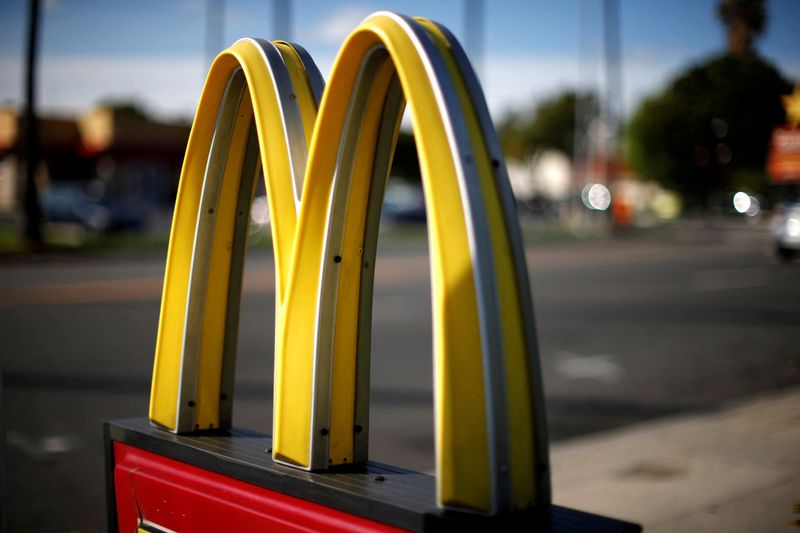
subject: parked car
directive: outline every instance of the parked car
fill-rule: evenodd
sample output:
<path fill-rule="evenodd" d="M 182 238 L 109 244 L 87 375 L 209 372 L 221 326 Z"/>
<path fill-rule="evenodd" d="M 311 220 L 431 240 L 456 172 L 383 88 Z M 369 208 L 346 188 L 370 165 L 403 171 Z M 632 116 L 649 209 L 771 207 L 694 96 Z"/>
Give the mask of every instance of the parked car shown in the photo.
<path fill-rule="evenodd" d="M 424 223 L 426 220 L 426 212 L 423 191 L 421 185 L 408 183 L 398 179 L 394 179 L 389 181 L 385 194 L 381 216 L 382 220 L 392 223 Z"/>
<path fill-rule="evenodd" d="M 41 197 L 42 212 L 46 223 L 58 225 L 70 225 L 77 226 L 95 233 L 102 233 L 109 227 L 110 217 L 108 208 L 88 196 L 85 191 L 85 187 L 81 184 L 64 184 L 58 183 L 50 185 Z"/>
<path fill-rule="evenodd" d="M 775 245 L 776 252 L 779 258 L 786 261 L 793 259 L 800 253 L 800 202 L 785 202 L 778 205 L 775 212 L 771 227 L 771 231 Z"/>
<path fill-rule="evenodd" d="M 45 222 L 58 226 L 77 226 L 91 233 L 99 234 L 118 231 L 141 230 L 145 228 L 149 210 L 143 199 L 136 194 L 114 194 L 107 191 L 103 184 L 96 180 L 90 181 L 51 183 L 40 198 Z"/>

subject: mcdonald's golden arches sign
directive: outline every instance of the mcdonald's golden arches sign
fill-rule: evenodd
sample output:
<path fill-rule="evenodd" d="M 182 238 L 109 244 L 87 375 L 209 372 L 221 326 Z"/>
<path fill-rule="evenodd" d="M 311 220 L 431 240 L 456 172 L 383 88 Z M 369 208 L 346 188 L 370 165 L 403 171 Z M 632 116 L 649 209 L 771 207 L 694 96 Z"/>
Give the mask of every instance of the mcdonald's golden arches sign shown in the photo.
<path fill-rule="evenodd" d="M 167 260 L 150 405 L 150 421 L 176 434 L 230 426 L 237 328 L 249 211 L 259 170 L 263 170 L 272 222 L 276 283 L 276 319 L 273 460 L 311 471 L 367 459 L 371 301 L 377 230 L 383 194 L 403 111 L 408 105 L 419 154 L 427 213 L 432 283 L 437 489 L 440 505 L 492 514 L 549 502 L 546 437 L 537 348 L 526 263 L 505 165 L 479 84 L 459 43 L 448 30 L 431 21 L 382 12 L 370 16 L 345 39 L 326 87 L 312 59 L 299 45 L 244 38 L 219 54 L 210 69 L 191 131 L 180 182 Z"/>

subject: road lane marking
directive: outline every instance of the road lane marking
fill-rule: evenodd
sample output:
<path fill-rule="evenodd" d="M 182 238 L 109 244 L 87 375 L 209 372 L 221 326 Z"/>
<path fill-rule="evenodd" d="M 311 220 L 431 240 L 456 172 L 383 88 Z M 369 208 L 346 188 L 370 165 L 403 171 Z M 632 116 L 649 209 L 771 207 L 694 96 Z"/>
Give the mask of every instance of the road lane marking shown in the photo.
<path fill-rule="evenodd" d="M 27 305 L 62 305 L 82 303 L 96 303 L 120 301 L 138 301 L 159 299 L 161 295 L 161 286 L 164 280 L 160 277 L 139 278 L 81 282 L 6 288 L 0 294 L 0 308 L 16 307 Z"/>
<path fill-rule="evenodd" d="M 766 285 L 768 281 L 768 273 L 766 269 L 762 268 L 741 268 L 737 269 L 728 269 L 706 270 L 698 271 L 694 273 L 691 279 L 691 290 L 694 292 L 705 292 L 725 290 L 734 290 L 738 289 L 758 287 Z"/>
<path fill-rule="evenodd" d="M 95 281 L 71 282 L 56 284 L 32 285 L 24 287 L 10 287 L 0 290 L 0 308 L 9 308 L 38 305 L 67 305 L 120 302 L 159 301 L 162 295 L 163 276 L 144 277 Z M 417 281 L 427 281 L 429 277 L 429 262 L 427 255 L 419 254 L 410 256 L 379 258 L 376 268 L 375 279 L 376 285 L 395 285 Z M 250 269 L 246 272 L 243 283 L 243 289 L 245 294 L 273 294 L 275 289 L 274 270 L 272 266 L 258 266 Z"/>
<path fill-rule="evenodd" d="M 9 430 L 6 441 L 9 446 L 18 450 L 29 457 L 39 462 L 46 463 L 58 462 L 60 458 L 67 454 L 82 448 L 81 443 L 79 438 L 73 435 L 51 435 L 38 439 L 32 438 L 18 430 Z"/>
<path fill-rule="evenodd" d="M 599 381 L 610 384 L 616 384 L 622 381 L 623 368 L 616 356 L 610 354 L 596 355 L 581 355 L 570 352 L 557 352 L 555 363 L 555 371 L 563 378 L 569 380 L 576 380 L 583 379 Z"/>

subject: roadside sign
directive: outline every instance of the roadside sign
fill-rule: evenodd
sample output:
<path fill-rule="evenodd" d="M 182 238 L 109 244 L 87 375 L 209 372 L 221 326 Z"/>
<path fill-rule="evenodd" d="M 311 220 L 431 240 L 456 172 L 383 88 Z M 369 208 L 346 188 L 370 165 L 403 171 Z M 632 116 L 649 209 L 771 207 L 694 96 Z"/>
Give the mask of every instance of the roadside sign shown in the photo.
<path fill-rule="evenodd" d="M 177 433 L 229 427 L 237 318 L 248 208 L 259 163 L 263 165 L 271 214 L 276 267 L 276 308 L 274 460 L 311 471 L 367 459 L 369 326 L 372 279 L 380 206 L 405 99 L 415 122 L 429 219 L 433 300 L 436 383 L 437 468 L 440 504 L 494 513 L 548 499 L 546 440 L 527 271 L 502 156 L 477 80 L 452 35 L 434 23 L 383 13 L 368 18 L 347 40 L 325 89 L 311 58 L 298 46 L 244 38 L 222 53 L 212 65 L 193 124 L 178 193 L 165 278 L 150 411 L 153 423 Z"/>
<path fill-rule="evenodd" d="M 465 527 L 476 517 L 513 516 L 523 524 L 552 524 L 570 514 L 551 515 L 546 422 L 532 306 L 523 246 L 503 157 L 479 84 L 462 48 L 448 30 L 428 20 L 381 12 L 368 17 L 344 42 L 326 88 L 312 59 L 300 46 L 282 41 L 240 39 L 216 58 L 210 69 L 193 124 L 180 181 L 168 253 L 151 394 L 149 423 L 122 421 L 106 425 L 111 523 L 137 517 L 142 530 L 185 529 L 195 514 L 213 520 L 228 513 L 257 509 L 314 529 L 296 513 L 297 499 L 325 506 L 321 514 L 334 509 L 368 518 L 375 528 L 416 528 L 466 512 L 457 522 Z M 432 275 L 436 461 L 435 485 L 430 477 L 368 462 L 370 326 L 373 276 L 381 203 L 405 104 L 413 118 L 426 204 Z M 231 429 L 236 340 L 249 212 L 260 167 L 265 177 L 275 255 L 276 291 L 274 424 L 272 439 Z M 142 508 L 144 498 L 162 514 L 148 519 Z M 400 474 L 379 490 L 373 483 Z"/>
<path fill-rule="evenodd" d="M 794 182 L 800 182 L 800 128 L 779 127 L 774 130 L 771 139 L 767 166 L 772 182 L 776 184 Z"/>

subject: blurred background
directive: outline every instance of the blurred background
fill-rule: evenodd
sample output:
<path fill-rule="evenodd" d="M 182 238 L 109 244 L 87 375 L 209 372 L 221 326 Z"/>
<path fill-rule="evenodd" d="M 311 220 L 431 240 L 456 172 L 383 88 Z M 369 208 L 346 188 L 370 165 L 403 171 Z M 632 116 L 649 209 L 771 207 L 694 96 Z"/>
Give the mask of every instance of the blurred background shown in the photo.
<path fill-rule="evenodd" d="M 706 416 L 717 423 L 728 409 L 780 397 L 800 400 L 800 270 L 795 260 L 800 248 L 800 3 L 793 0 L 714 0 L 692 1 L 576 0 L 572 2 L 455 0 L 443 1 L 199 0 L 102 2 L 94 0 L 7 0 L 0 4 L 0 348 L 5 438 L 2 521 L 11 531 L 97 531 L 105 529 L 101 419 L 146 415 L 166 250 L 182 158 L 206 71 L 216 53 L 237 39 L 248 36 L 295 41 L 307 49 L 327 78 L 343 39 L 371 11 L 390 10 L 430 18 L 450 28 L 463 44 L 481 80 L 504 151 L 527 248 L 554 451 L 556 500 L 633 519 L 668 532 L 689 509 L 602 506 L 597 497 L 572 498 L 568 483 L 583 467 L 562 458 L 572 444 L 604 438 L 686 416 Z M 373 317 L 371 458 L 426 471 L 433 469 L 433 443 L 430 290 L 424 208 L 411 121 L 405 119 L 383 209 Z M 239 338 L 235 423 L 264 432 L 271 432 L 274 273 L 264 188 L 254 200 Z M 693 483 L 704 460 L 672 450 L 670 460 L 619 466 L 641 495 L 656 486 L 667 500 L 678 494 L 714 495 L 716 510 L 700 505 L 705 518 L 723 515 L 719 502 L 741 501 L 748 487 L 721 495 Z M 771 502 L 747 514 L 788 525 L 800 490 L 797 458 L 753 482 Z M 797 424 L 800 401 L 782 401 L 770 412 L 776 428 Z M 781 455 L 755 439 L 750 456 Z M 727 435 L 719 423 L 720 441 L 704 448 L 713 455 Z M 721 470 L 739 473 L 736 460 Z"/>

